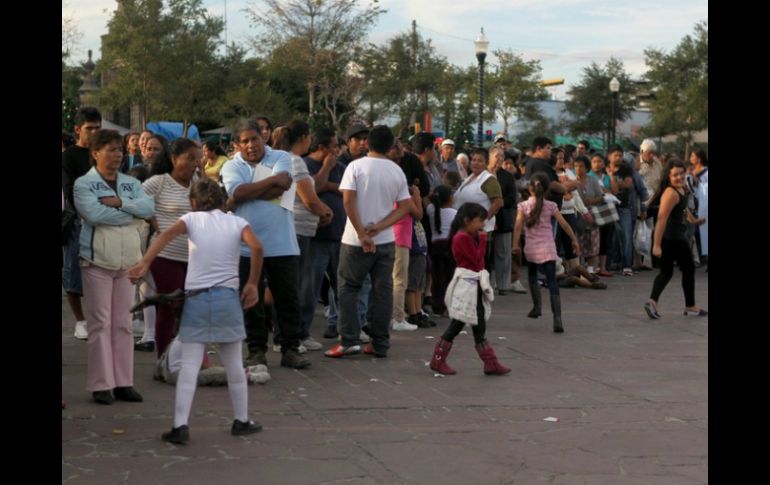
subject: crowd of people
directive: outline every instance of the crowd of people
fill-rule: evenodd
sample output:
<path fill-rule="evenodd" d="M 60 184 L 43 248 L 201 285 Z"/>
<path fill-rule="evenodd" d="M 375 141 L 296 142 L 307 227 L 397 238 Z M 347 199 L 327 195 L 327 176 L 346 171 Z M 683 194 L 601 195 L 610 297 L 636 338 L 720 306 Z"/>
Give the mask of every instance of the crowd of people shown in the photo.
<path fill-rule="evenodd" d="M 177 445 L 189 441 L 188 420 L 195 390 L 204 371 L 211 367 L 204 345 L 217 344 L 223 367 L 218 375 L 228 385 L 234 413 L 232 435 L 258 432 L 262 426 L 248 418 L 247 382 L 268 382 L 268 349 L 281 352 L 280 366 L 304 370 L 312 364 L 306 352 L 325 350 L 312 326 L 319 300 L 325 303 L 323 339 L 333 340 L 322 355 L 333 359 L 362 353 L 385 359 L 391 350 L 390 332 L 410 332 L 436 326 L 442 317 L 450 321 L 434 349 L 429 368 L 444 375 L 457 372 L 446 363 L 455 337 L 469 324 L 485 375 L 508 374 L 485 337 L 494 297 L 530 292 L 532 303 L 528 318 L 543 316 L 540 286 L 548 287 L 554 333 L 565 333 L 560 292 L 565 287 L 605 289 L 609 277 L 660 267 L 650 298 L 642 307 L 651 319 L 661 318 L 657 303 L 677 264 L 682 269 L 686 316 L 708 315 L 693 299 L 696 262 L 707 266 L 708 159 L 704 150 L 694 149 L 687 165 L 675 157 L 658 158 L 655 142 L 645 139 L 637 154 L 612 145 L 605 154 L 593 151 L 587 141 L 556 148 L 548 137 L 536 137 L 530 147 L 516 148 L 501 134 L 492 146 L 458 153 L 456 142 L 423 132 L 398 140 L 389 127 L 352 123 L 342 137 L 329 128 L 312 129 L 299 119 L 275 128 L 267 117 L 241 120 L 233 129 L 231 148 L 182 138 L 171 141 L 147 131 L 124 136 L 101 128 L 101 116 L 97 109 L 83 106 L 75 116 L 75 144 L 62 149 L 63 286 L 76 321 L 74 337 L 88 341 L 87 389 L 98 404 L 144 399 L 133 386 L 133 351 L 156 352 L 164 380 L 177 384 L 174 425 L 162 438 Z M 132 308 L 144 331 L 134 342 Z M 527 288 L 519 279 L 526 264 Z"/>

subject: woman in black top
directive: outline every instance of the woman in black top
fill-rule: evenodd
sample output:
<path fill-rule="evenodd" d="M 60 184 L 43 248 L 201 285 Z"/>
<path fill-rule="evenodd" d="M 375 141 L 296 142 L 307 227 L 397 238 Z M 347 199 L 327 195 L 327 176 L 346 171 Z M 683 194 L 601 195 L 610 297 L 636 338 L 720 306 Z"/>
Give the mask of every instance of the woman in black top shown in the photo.
<path fill-rule="evenodd" d="M 652 199 L 650 206 L 660 205 L 655 231 L 652 255 L 660 258 L 660 273 L 655 279 L 650 299 L 643 307 L 650 318 L 655 319 L 661 318 L 657 308 L 658 299 L 673 275 L 673 266 L 675 260 L 683 272 L 682 281 L 686 305 L 684 316 L 706 316 L 708 312 L 695 305 L 694 286 L 694 264 L 691 251 L 687 241 L 685 217 L 692 224 L 701 225 L 706 219 L 696 219 L 687 208 L 687 194 L 685 188 L 685 164 L 677 159 L 671 159 L 667 163 L 658 189 Z"/>

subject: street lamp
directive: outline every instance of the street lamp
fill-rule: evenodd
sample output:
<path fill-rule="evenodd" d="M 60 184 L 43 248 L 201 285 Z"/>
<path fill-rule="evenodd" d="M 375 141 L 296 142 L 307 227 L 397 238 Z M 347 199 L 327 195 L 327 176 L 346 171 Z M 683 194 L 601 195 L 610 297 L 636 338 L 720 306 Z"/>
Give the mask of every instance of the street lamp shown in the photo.
<path fill-rule="evenodd" d="M 609 84 L 609 88 L 612 93 L 612 107 L 611 130 L 611 144 L 614 145 L 615 143 L 615 138 L 616 118 L 615 111 L 618 97 L 618 93 L 620 88 L 620 83 L 616 77 L 613 77 Z"/>
<path fill-rule="evenodd" d="M 479 99 L 478 108 L 478 119 L 477 138 L 480 147 L 483 143 L 483 99 L 484 91 L 483 87 L 484 65 L 485 60 L 488 50 L 489 40 L 485 37 L 482 26 L 481 32 L 474 42 L 476 55 L 479 65 L 479 74 L 478 95 Z"/>

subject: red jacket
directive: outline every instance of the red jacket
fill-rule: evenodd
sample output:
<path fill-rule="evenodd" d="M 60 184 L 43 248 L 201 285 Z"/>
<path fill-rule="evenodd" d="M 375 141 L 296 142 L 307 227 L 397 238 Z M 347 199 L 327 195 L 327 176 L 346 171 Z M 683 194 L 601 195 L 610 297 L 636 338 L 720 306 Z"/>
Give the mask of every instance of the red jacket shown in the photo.
<path fill-rule="evenodd" d="M 487 241 L 487 237 L 486 233 L 479 233 L 478 242 L 469 234 L 461 230 L 456 233 L 452 240 L 452 252 L 458 267 L 466 268 L 475 272 L 479 272 L 484 269 L 484 259 L 486 251 Z"/>

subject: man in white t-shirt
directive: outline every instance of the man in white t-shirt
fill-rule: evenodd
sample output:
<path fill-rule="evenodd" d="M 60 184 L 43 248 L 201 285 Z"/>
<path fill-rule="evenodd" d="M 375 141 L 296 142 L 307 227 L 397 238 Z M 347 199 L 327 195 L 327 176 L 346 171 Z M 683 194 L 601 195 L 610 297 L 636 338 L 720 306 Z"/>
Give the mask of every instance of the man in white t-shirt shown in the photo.
<path fill-rule="evenodd" d="M 357 310 L 358 294 L 367 275 L 371 276 L 373 290 L 370 302 L 373 318 L 369 325 L 370 344 L 363 349 L 365 353 L 386 358 L 389 347 L 389 324 L 392 313 L 392 274 L 395 250 L 395 237 L 391 226 L 411 210 L 412 203 L 404 173 L 400 167 L 387 158 L 386 154 L 394 143 L 394 137 L 388 126 L 380 125 L 372 129 L 368 136 L 369 155 L 349 163 L 339 186 L 347 215 L 346 226 L 343 232 L 338 273 L 339 315 L 338 326 L 342 341 L 324 354 L 328 357 L 336 358 L 361 352 L 361 324 Z"/>

